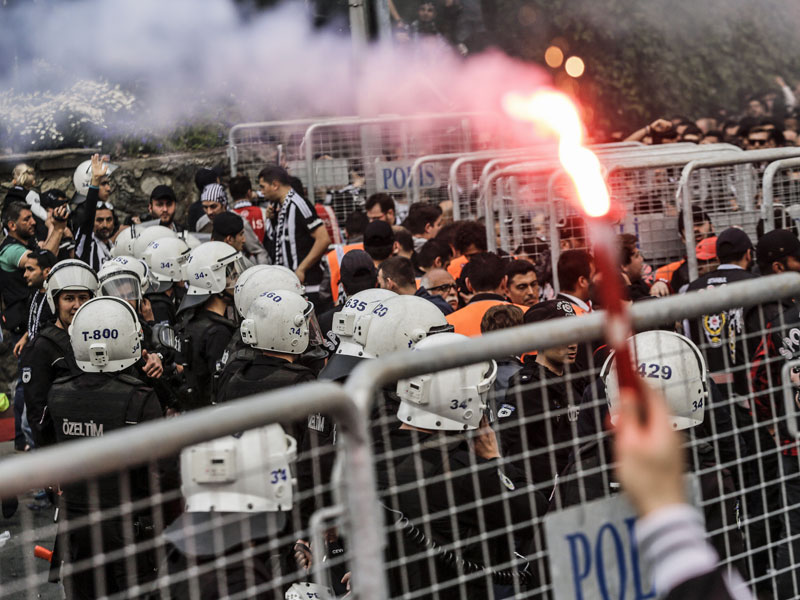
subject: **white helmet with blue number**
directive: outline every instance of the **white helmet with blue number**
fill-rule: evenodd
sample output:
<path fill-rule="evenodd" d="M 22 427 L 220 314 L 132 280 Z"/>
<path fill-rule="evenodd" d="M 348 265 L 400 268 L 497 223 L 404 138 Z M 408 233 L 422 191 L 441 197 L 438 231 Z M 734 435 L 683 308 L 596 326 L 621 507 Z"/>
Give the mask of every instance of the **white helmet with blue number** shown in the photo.
<path fill-rule="evenodd" d="M 128 302 L 114 297 L 99 297 L 88 301 L 78 309 L 68 330 L 72 347 L 77 365 L 83 372 L 118 372 L 133 366 L 141 357 L 142 330 L 135 312 Z"/>
<path fill-rule="evenodd" d="M 682 335 L 669 331 L 656 330 L 639 333 L 628 339 L 637 371 L 647 384 L 659 391 L 665 399 L 672 428 L 678 430 L 688 429 L 702 423 L 704 419 L 704 409 L 709 397 L 709 388 L 706 364 L 697 346 L 689 339 Z M 603 365 L 600 375 L 604 382 L 610 411 L 612 424 L 616 423 L 619 401 L 619 388 L 614 354 L 612 353 Z"/>
<path fill-rule="evenodd" d="M 188 286 L 187 293 L 182 302 L 179 311 L 201 304 L 207 300 L 209 296 L 222 293 L 233 289 L 239 277 L 247 269 L 247 262 L 241 253 L 231 246 L 223 242 L 217 241 L 210 241 L 202 244 L 190 252 L 185 267 L 185 275 Z"/>
<path fill-rule="evenodd" d="M 296 441 L 285 433 L 281 425 L 273 424 L 246 431 L 238 436 L 226 436 L 185 448 L 181 453 L 181 468 L 182 492 L 185 499 L 187 512 L 225 512 L 248 513 L 286 511 L 292 509 L 293 495 L 291 466 L 296 457 Z"/>
<path fill-rule="evenodd" d="M 296 274 L 286 267 L 278 265 L 255 265 L 245 270 L 237 281 L 234 290 L 234 301 L 237 311 L 241 317 L 245 318 L 252 302 L 258 297 L 266 292 L 278 290 L 289 290 L 301 296 L 305 296 L 305 290 Z"/>
<path fill-rule="evenodd" d="M 185 266 L 190 250 L 188 244 L 183 240 L 177 237 L 167 237 L 151 241 L 144 253 L 143 259 L 150 269 L 152 279 L 157 292 L 163 292 L 169 289 L 173 284 L 184 280 L 185 274 Z"/>
<path fill-rule="evenodd" d="M 360 361 L 366 358 L 374 358 L 367 355 L 363 346 L 353 339 L 357 320 L 369 313 L 379 303 L 398 295 L 394 292 L 380 288 L 371 288 L 357 293 L 349 297 L 341 310 L 333 315 L 331 331 L 338 339 L 336 350 L 320 373 L 320 379 L 333 380 L 339 380 L 347 376 Z"/>
<path fill-rule="evenodd" d="M 313 311 L 313 304 L 295 292 L 287 290 L 277 290 L 263 293 L 252 302 L 245 318 L 240 325 L 242 340 L 247 344 L 258 349 L 291 354 L 302 354 L 309 346 L 309 324 Z"/>
<path fill-rule="evenodd" d="M 164 530 L 165 537 L 183 553 L 190 556 L 221 556 L 231 549 L 251 542 L 260 544 L 270 540 L 276 540 L 284 529 L 288 520 L 286 514 L 292 508 L 294 478 L 291 470 L 296 457 L 296 442 L 276 423 L 208 441 L 185 448 L 180 455 L 182 491 L 185 501 L 185 512 Z"/>
<path fill-rule="evenodd" d="M 177 238 L 177 234 L 172 229 L 159 225 L 154 225 L 150 226 L 137 228 L 135 237 L 133 241 L 133 256 L 144 260 L 144 255 L 150 243 L 153 241 L 164 238 Z"/>
<path fill-rule="evenodd" d="M 453 331 L 453 327 L 448 323 L 440 309 L 431 302 L 420 297 L 408 295 L 398 295 L 375 304 L 370 312 L 355 321 L 353 340 L 364 348 L 366 358 L 377 358 L 396 351 L 412 349 L 416 344 L 430 335 Z"/>
<path fill-rule="evenodd" d="M 497 376 L 497 365 L 493 360 L 480 363 L 439 371 L 399 381 L 397 385 L 397 393 L 401 400 L 401 404 L 397 414 L 399 420 L 413 426 L 431 430 L 460 431 L 477 429 L 487 406 L 487 398 Z M 443 333 L 425 338 L 415 345 L 414 351 L 434 349 L 440 352 L 446 352 L 448 348 L 454 349 L 470 338 L 463 335 L 454 333 Z"/>

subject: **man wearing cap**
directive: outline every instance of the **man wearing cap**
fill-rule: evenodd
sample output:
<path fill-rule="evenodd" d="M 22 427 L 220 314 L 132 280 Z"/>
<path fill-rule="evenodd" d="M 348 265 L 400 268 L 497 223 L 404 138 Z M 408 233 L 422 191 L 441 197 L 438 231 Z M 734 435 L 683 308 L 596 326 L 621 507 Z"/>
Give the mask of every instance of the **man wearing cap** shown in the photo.
<path fill-rule="evenodd" d="M 213 218 L 212 241 L 221 241 L 226 243 L 233 247 L 240 252 L 244 252 L 245 239 L 244 226 L 244 221 L 238 214 L 231 212 L 223 212 Z"/>
<path fill-rule="evenodd" d="M 559 473 L 566 467 L 572 447 L 564 443 L 573 440 L 572 429 L 577 422 L 580 401 L 586 384 L 583 378 L 572 376 L 568 371 L 577 359 L 578 345 L 574 343 L 540 351 L 534 355 L 525 355 L 523 368 L 510 378 L 505 402 L 497 408 L 497 429 L 501 442 L 501 454 L 525 472 L 530 472 L 534 485 L 544 484 L 550 487 Z M 569 301 L 555 299 L 539 303 L 526 311 L 524 318 L 525 324 L 577 316 L 573 306 Z M 564 446 L 552 449 L 557 444 Z M 532 451 L 533 456 L 525 456 Z"/>
<path fill-rule="evenodd" d="M 148 208 L 149 212 L 149 217 L 160 220 L 160 225 L 179 232 L 185 229 L 174 221 L 177 203 L 177 199 L 174 190 L 169 185 L 158 185 L 151 192 Z"/>
<path fill-rule="evenodd" d="M 332 327 L 334 315 L 343 309 L 346 298 L 364 290 L 377 287 L 377 280 L 378 272 L 371 257 L 363 250 L 355 249 L 346 254 L 342 259 L 340 281 L 343 291 L 342 300 L 332 309 L 319 316 L 318 320 L 323 337 L 324 344 L 329 351 L 334 352 L 338 343 L 338 337 L 332 331 Z"/>
<path fill-rule="evenodd" d="M 745 314 L 742 307 L 733 307 L 715 314 L 704 315 L 696 320 L 685 320 L 684 325 L 685 332 L 699 347 L 704 348 L 709 371 L 713 380 L 719 385 L 724 396 L 729 399 L 734 395 L 747 396 L 749 392 L 747 372 L 748 353 L 745 342 Z M 753 262 L 753 246 L 747 234 L 741 229 L 733 227 L 724 231 L 716 238 L 714 255 L 719 259 L 720 264 L 716 269 L 701 276 L 688 286 L 686 291 L 690 292 L 755 278 L 750 272 Z M 698 244 L 698 260 L 711 254 L 710 249 L 700 246 L 708 246 L 713 238 L 707 238 Z"/>
<path fill-rule="evenodd" d="M 204 189 L 201 195 L 201 201 L 205 215 L 198 220 L 196 226 L 198 231 L 210 225 L 213 237 L 215 229 L 215 221 L 218 216 L 231 214 L 238 222 L 226 216 L 222 228 L 225 236 L 235 236 L 239 234 L 238 223 L 241 223 L 244 236 L 243 251 L 255 264 L 269 264 L 268 253 L 258 240 L 257 236 L 248 222 L 229 209 L 227 192 L 221 184 L 215 183 L 210 183 Z M 223 232 L 219 232 L 215 235 L 219 236 Z M 222 240 L 218 237 L 213 239 Z"/>
<path fill-rule="evenodd" d="M 222 169 L 218 168 L 201 167 L 195 174 L 195 184 L 198 191 L 198 196 L 200 197 L 206 186 L 212 183 L 220 183 L 220 179 L 222 175 Z M 197 223 L 204 213 L 204 208 L 200 198 L 189 207 L 187 215 L 187 226 L 190 231 L 198 231 Z"/>
<path fill-rule="evenodd" d="M 395 246 L 394 233 L 391 225 L 382 220 L 376 220 L 369 223 L 364 234 L 364 249 L 372 258 L 376 268 L 385 260 L 393 255 Z"/>

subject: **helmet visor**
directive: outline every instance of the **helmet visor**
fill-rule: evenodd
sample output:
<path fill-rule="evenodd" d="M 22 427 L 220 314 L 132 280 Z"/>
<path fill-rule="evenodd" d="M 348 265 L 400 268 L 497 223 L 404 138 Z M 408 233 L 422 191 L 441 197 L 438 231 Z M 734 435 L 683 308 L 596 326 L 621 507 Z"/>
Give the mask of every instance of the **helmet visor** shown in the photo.
<path fill-rule="evenodd" d="M 100 295 L 114 297 L 126 300 L 141 300 L 143 296 L 139 276 L 133 272 L 125 271 L 121 271 L 112 274 L 105 278 L 100 284 Z"/>
<path fill-rule="evenodd" d="M 234 287 L 238 279 L 245 270 L 250 266 L 249 261 L 237 253 L 237 256 L 231 262 L 227 263 L 225 272 L 226 282 L 226 289 Z"/>
<path fill-rule="evenodd" d="M 308 302 L 304 315 L 308 324 L 309 332 L 309 346 L 318 346 L 323 345 L 324 341 L 323 335 L 312 303 Z"/>

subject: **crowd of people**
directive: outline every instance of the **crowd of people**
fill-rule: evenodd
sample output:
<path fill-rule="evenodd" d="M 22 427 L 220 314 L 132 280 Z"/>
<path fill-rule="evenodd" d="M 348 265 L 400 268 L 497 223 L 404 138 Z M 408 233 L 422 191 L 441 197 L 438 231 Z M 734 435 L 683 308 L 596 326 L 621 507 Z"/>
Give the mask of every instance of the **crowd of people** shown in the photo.
<path fill-rule="evenodd" d="M 197 198 L 180 224 L 175 191 L 164 184 L 152 189 L 147 212 L 123 224 L 112 203 L 112 166 L 97 154 L 76 169 L 74 199 L 54 189 L 38 195 L 32 170 L 22 164 L 3 203 L 0 269 L 3 323 L 20 366 L 14 394 L 16 449 L 23 452 L 64 443 L 315 380 L 345 381 L 357 364 L 401 351 L 442 349 L 473 336 L 530 323 L 579 317 L 601 308 L 598 279 L 584 224 L 576 218 L 560 229 L 558 264 L 550 265 L 541 247 L 489 253 L 485 224 L 475 221 L 448 222 L 439 205 L 413 204 L 403 220 L 391 195 L 375 194 L 345 222 L 346 244 L 331 245 L 331 226 L 305 198 L 302 183 L 281 167 L 267 166 L 259 172 L 257 192 L 245 175 L 226 180 L 218 169 L 202 168 L 196 173 Z M 552 510 L 608 493 L 604 485 L 581 477 L 593 467 L 610 469 L 609 438 L 599 440 L 609 408 L 623 412 L 626 400 L 608 378 L 614 362 L 606 347 L 577 343 L 431 374 L 385 389 L 372 418 L 379 489 L 393 527 L 386 552 L 392 596 L 440 585 L 444 596 L 457 598 L 467 572 L 471 597 L 514 595 L 514 554 L 536 555 L 535 520 Z M 682 530 L 705 561 L 685 577 L 670 564 L 667 587 L 686 588 L 691 578 L 710 577 L 723 599 L 740 594 L 715 566 L 717 556 L 733 561 L 746 576 L 764 582 L 770 569 L 778 569 L 778 590 L 792 590 L 791 554 L 800 552 L 797 509 L 785 520 L 778 507 L 798 503 L 796 446 L 782 421 L 782 390 L 770 384 L 780 377 L 787 328 L 798 327 L 800 318 L 794 305 L 775 303 L 751 311 L 735 308 L 656 333 L 660 342 L 640 342 L 674 350 L 651 361 L 686 385 L 682 394 L 665 389 L 663 414 L 695 441 L 716 438 L 720 447 L 690 460 L 690 468 L 700 472 L 712 549 L 704 546 L 694 520 Z M 216 597 L 220 578 L 213 561 L 253 543 L 256 555 L 227 562 L 224 587 L 230 594 L 269 582 L 276 574 L 272 553 L 294 556 L 300 576 L 321 551 L 306 542 L 309 516 L 331 499 L 317 492 L 330 482 L 333 456 L 319 450 L 336 444 L 336 424 L 322 413 L 185 450 L 178 465 L 146 466 L 130 471 L 132 500 L 148 499 L 155 481 L 165 490 L 180 488 L 184 500 L 165 508 L 169 573 L 200 566 L 198 587 L 178 578 L 173 594 Z M 773 230 L 753 244 L 743 230 L 732 228 L 716 233 L 709 217 L 699 208 L 691 215 L 701 277 L 690 282 L 686 261 L 648 266 L 633 234 L 618 236 L 617 273 L 630 303 L 800 268 L 800 241 L 792 230 Z M 62 581 L 69 597 L 89 598 L 130 588 L 131 572 L 123 556 L 103 565 L 106 590 L 99 590 L 96 565 L 80 563 L 96 555 L 98 538 L 107 554 L 154 527 L 147 509 L 130 519 L 110 518 L 65 529 L 60 544 L 62 561 L 76 565 Z M 671 490 L 666 503 L 650 499 L 651 491 L 637 483 L 648 449 L 629 434 L 625 443 L 636 450 L 619 475 L 650 519 L 649 549 L 659 555 L 657 532 L 687 516 L 681 490 Z M 57 499 L 68 523 L 122 503 L 119 477 L 111 474 L 88 487 L 85 483 L 65 485 Z M 513 576 L 486 578 L 483 542 L 465 544 L 433 561 L 418 546 L 448 547 L 478 531 L 486 534 L 491 560 Z M 273 483 L 247 476 L 254 462 L 226 462 L 225 451 L 249 455 L 261 448 Z M 223 525 L 239 532 L 221 547 L 214 535 L 213 513 L 246 515 Z M 296 533 L 298 543 L 258 554 L 258 541 L 288 530 Z M 152 582 L 162 567 L 145 555 L 137 558 L 136 584 Z M 764 550 L 745 565 L 739 517 L 751 521 L 748 544 Z M 300 500 L 294 507 L 285 487 L 288 469 L 296 474 Z M 296 511 L 291 523 L 258 520 L 258 515 Z M 452 518 L 427 519 L 447 512 L 453 501 L 466 508 Z M 632 433 L 638 424 L 628 417 L 615 425 Z M 592 437 L 596 446 L 576 454 L 578 442 Z M 296 441 L 300 457 L 292 464 L 288 439 Z M 547 580 L 528 575 L 523 585 L 544 586 Z M 681 471 L 674 452 L 660 463 Z M 206 536 L 185 531 L 207 522 Z M 3 499 L 4 515 L 12 513 L 13 499 Z M 666 454 L 676 443 L 663 433 Z M 660 424 L 637 423 L 652 433 Z M 259 498 L 255 508 L 241 499 Z M 770 546 L 768 539 L 793 540 Z"/>
<path fill-rule="evenodd" d="M 632 133 L 625 140 L 640 141 L 646 144 L 663 144 L 680 142 L 700 144 L 730 143 L 748 150 L 795 146 L 800 144 L 799 129 L 800 105 L 797 100 L 800 86 L 793 89 L 780 77 L 776 77 L 774 90 L 750 96 L 741 115 L 724 112 L 695 119 L 684 115 L 678 115 L 668 118 L 659 118 Z"/>

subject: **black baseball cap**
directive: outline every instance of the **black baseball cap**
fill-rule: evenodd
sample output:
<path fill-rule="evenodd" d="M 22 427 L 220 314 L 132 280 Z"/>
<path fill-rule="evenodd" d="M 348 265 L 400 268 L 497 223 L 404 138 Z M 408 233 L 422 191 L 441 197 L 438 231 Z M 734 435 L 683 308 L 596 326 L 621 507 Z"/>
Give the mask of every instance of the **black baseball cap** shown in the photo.
<path fill-rule="evenodd" d="M 340 273 L 341 281 L 347 294 L 352 295 L 361 291 L 376 287 L 377 281 L 377 270 L 372 259 L 368 253 L 362 250 L 351 250 L 345 254 L 341 262 Z"/>
<path fill-rule="evenodd" d="M 150 201 L 157 200 L 168 200 L 172 202 L 178 202 L 174 190 L 170 186 L 161 184 L 155 187 L 152 191 L 150 197 Z"/>
<path fill-rule="evenodd" d="M 364 247 L 381 247 L 393 245 L 394 241 L 394 233 L 390 224 L 384 221 L 373 221 L 367 225 L 364 234 Z"/>
<path fill-rule="evenodd" d="M 223 213 L 216 215 L 213 220 L 213 232 L 221 237 L 232 235 L 236 235 L 244 229 L 244 224 L 242 218 L 234 212 L 224 212 Z"/>
<path fill-rule="evenodd" d="M 722 261 L 731 258 L 740 256 L 749 249 L 753 249 L 752 243 L 746 232 L 739 228 L 735 227 L 730 227 L 719 234 L 716 241 L 716 255 Z"/>
<path fill-rule="evenodd" d="M 50 189 L 40 195 L 40 204 L 45 208 L 51 208 L 55 209 L 59 206 L 68 202 L 68 197 L 64 191 L 57 189 Z"/>
<path fill-rule="evenodd" d="M 538 303 L 526 311 L 523 319 L 525 324 L 565 317 L 572 317 L 577 316 L 571 303 L 568 300 L 554 299 Z"/>
<path fill-rule="evenodd" d="M 777 229 L 767 233 L 758 241 L 756 249 L 757 260 L 759 264 L 769 264 L 775 261 L 791 256 L 800 260 L 800 240 L 792 231 L 784 229 Z"/>

